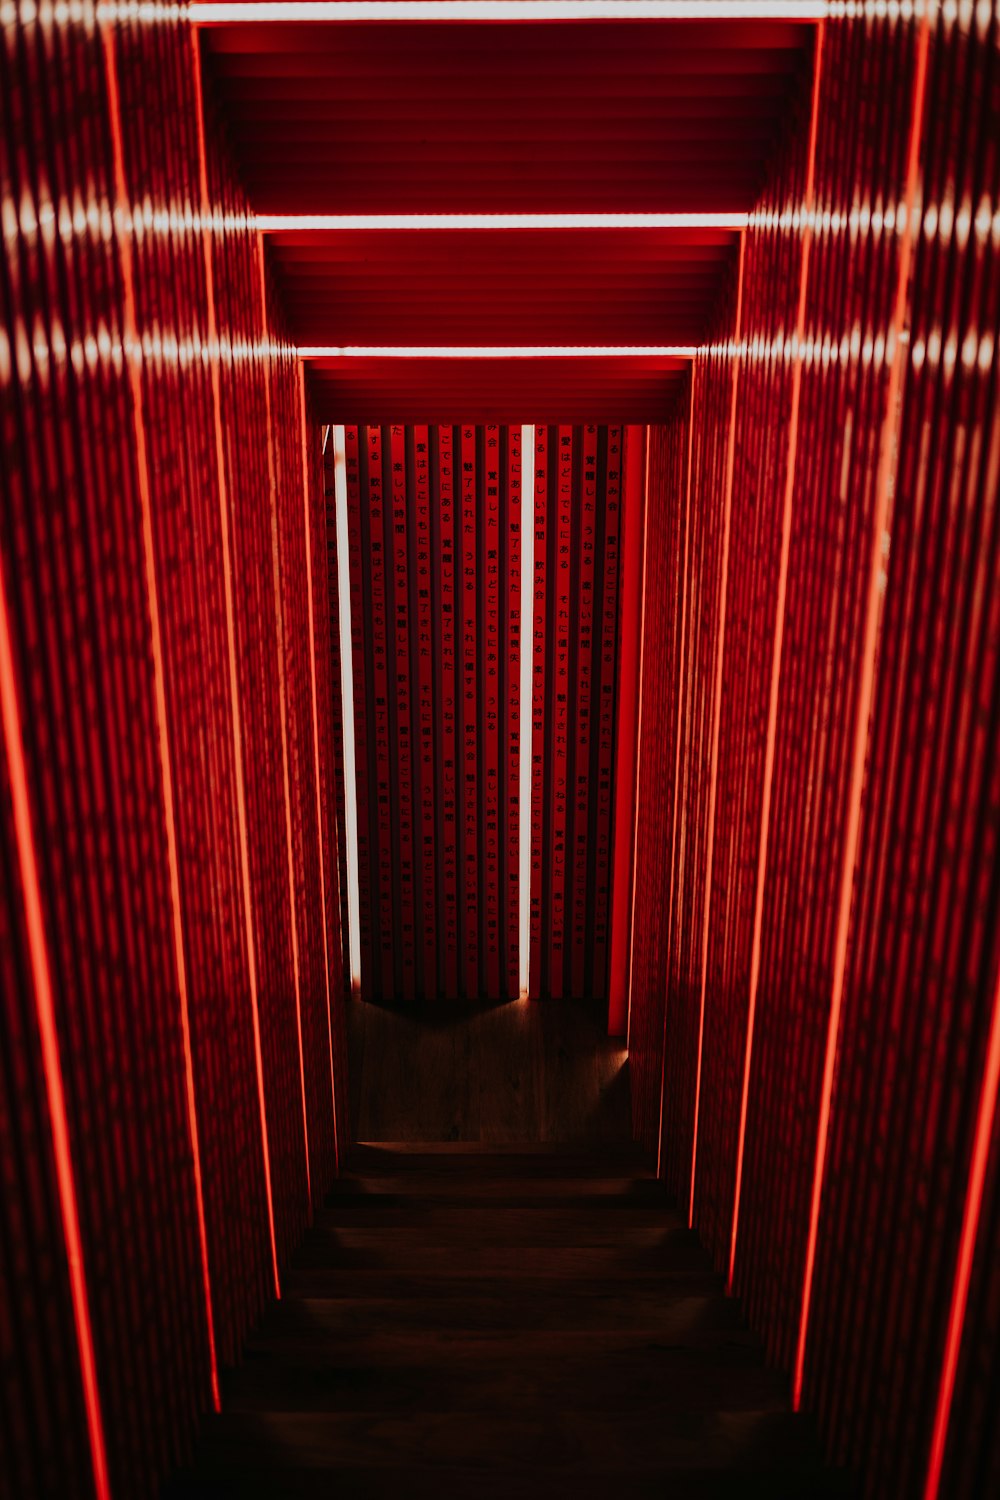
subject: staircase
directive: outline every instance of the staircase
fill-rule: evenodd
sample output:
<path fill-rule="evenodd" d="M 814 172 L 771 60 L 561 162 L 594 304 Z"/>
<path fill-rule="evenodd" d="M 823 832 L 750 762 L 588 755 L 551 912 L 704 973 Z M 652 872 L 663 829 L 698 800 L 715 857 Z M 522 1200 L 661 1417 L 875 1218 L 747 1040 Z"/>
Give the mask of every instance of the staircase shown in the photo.
<path fill-rule="evenodd" d="M 223 1414 L 206 1420 L 194 1467 L 174 1478 L 168 1496 L 484 1497 L 765 1496 L 809 1497 L 842 1493 L 820 1460 L 809 1426 L 788 1412 L 786 1379 L 770 1369 L 698 1242 L 632 1150 L 452 1145 L 356 1147 L 350 1173 L 339 1181 L 285 1278 L 284 1297 L 249 1340 L 242 1365 L 225 1378 Z"/>

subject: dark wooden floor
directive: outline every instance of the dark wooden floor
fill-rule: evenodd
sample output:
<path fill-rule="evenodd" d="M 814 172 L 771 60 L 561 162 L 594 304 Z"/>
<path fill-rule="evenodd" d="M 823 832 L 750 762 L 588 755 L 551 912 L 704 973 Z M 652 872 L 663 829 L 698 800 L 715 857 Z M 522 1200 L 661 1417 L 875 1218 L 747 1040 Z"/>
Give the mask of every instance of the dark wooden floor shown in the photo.
<path fill-rule="evenodd" d="M 168 1497 L 457 1497 L 496 1500 L 639 1496 L 787 1500 L 843 1493 L 822 1468 L 809 1425 L 788 1412 L 786 1380 L 768 1367 L 697 1240 L 635 1153 L 625 1147 L 465 1144 L 356 1147 L 352 1169 L 337 1185 L 287 1275 L 284 1295 L 249 1341 L 243 1364 L 224 1379 L 224 1414 L 206 1419 L 195 1465 L 168 1486 Z"/>
<path fill-rule="evenodd" d="M 353 1000 L 348 1007 L 353 1138 L 364 1141 L 479 1141 L 491 1143 L 534 1141 L 629 1142 L 631 1131 L 626 1055 L 622 1042 L 606 1036 L 606 1008 L 571 1001 L 511 1002 L 492 1007 L 436 1006 L 404 1011 Z"/>

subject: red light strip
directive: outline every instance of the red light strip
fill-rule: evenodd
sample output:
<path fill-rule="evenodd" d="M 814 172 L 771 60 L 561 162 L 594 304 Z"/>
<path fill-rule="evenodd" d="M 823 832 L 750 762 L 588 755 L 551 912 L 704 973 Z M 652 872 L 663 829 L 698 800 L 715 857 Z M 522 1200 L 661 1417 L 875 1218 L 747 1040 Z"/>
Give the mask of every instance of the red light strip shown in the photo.
<path fill-rule="evenodd" d="M 207 324 L 213 405 L 229 669 L 234 761 L 245 931 L 247 953 L 268 1222 L 275 1296 L 281 1298 L 274 1217 L 258 995 L 243 763 L 242 736 L 236 654 L 234 608 L 230 553 L 228 492 L 222 427 L 221 388 L 212 255 L 211 205 L 208 182 L 198 33 L 191 31 L 198 141 L 201 211 L 206 290 Z"/>
<path fill-rule="evenodd" d="M 930 1457 L 923 1500 L 937 1500 L 938 1495 L 975 1250 L 1000 1083 L 1000 975 L 999 971 L 993 1001 L 991 1026 L 978 1113 L 972 1159 L 964 1207 L 959 1251 L 949 1313 L 947 1338 L 935 1413 Z"/>
<path fill-rule="evenodd" d="M 611 886 L 611 926 L 608 989 L 609 998 L 608 1029 L 610 1036 L 627 1035 L 630 1000 L 628 990 L 630 959 L 631 912 L 627 897 L 631 895 L 634 841 L 637 746 L 637 697 L 640 643 L 640 624 L 637 607 L 641 588 L 641 562 L 635 511 L 638 487 L 635 470 L 635 434 L 645 428 L 629 427 L 625 443 L 624 481 L 621 496 L 619 597 L 621 601 L 620 638 L 616 700 L 616 730 L 612 869 Z"/>
<path fill-rule="evenodd" d="M 461 866 L 460 889 L 461 894 L 464 997 L 475 999 L 480 993 L 479 820 L 477 786 L 480 745 L 477 693 L 479 665 L 477 658 L 477 616 L 480 582 L 477 571 L 476 521 L 479 508 L 476 427 L 462 426 L 460 444 L 460 491 L 461 519 L 456 517 L 462 560 L 457 618 L 460 622 L 462 653 L 458 696 L 461 706 L 460 754 Z"/>
<path fill-rule="evenodd" d="M 50 972 L 31 819 L 20 715 L 17 701 L 10 627 L 2 567 L 0 567 L 0 701 L 26 923 L 56 1174 L 84 1396 L 96 1500 L 109 1500 L 110 1487 L 83 1251 Z"/>
<path fill-rule="evenodd" d="M 879 580 L 882 564 L 882 546 L 888 513 L 890 474 L 896 451 L 900 381 L 902 376 L 902 334 L 914 234 L 915 206 L 930 34 L 930 9 L 922 14 L 918 39 L 907 159 L 905 224 L 900 243 L 897 289 L 889 335 L 892 351 L 876 481 L 872 541 L 848 802 L 846 830 L 834 948 L 834 970 L 823 1073 L 799 1329 L 793 1379 L 793 1408 L 800 1408 L 815 1265 L 820 1207 L 825 1173 L 833 1080 L 839 1031 L 865 763 L 874 680 L 874 666 L 879 620 Z"/>
<path fill-rule="evenodd" d="M 434 609 L 431 587 L 432 567 L 432 510 L 429 426 L 419 425 L 413 429 L 415 571 L 417 576 L 416 616 L 412 623 L 415 634 L 417 662 L 417 740 L 415 761 L 419 774 L 420 857 L 421 969 L 422 996 L 431 997 L 438 994 L 438 940 L 436 864 L 436 814 L 434 746 L 434 675 L 433 671 Z"/>
<path fill-rule="evenodd" d="M 603 521 L 599 560 L 601 571 L 601 618 L 599 652 L 600 685 L 598 689 L 596 815 L 594 848 L 593 989 L 599 993 L 607 984 L 612 843 L 613 773 L 616 715 L 615 692 L 618 627 L 622 477 L 621 473 L 625 428 L 619 425 L 607 428 L 605 460 L 599 472 L 599 484 L 603 490 Z"/>
<path fill-rule="evenodd" d="M 441 685 L 439 717 L 442 824 L 443 948 L 442 981 L 444 998 L 454 1000 L 459 996 L 459 916 L 457 786 L 457 734 L 456 609 L 454 431 L 450 425 L 437 427 L 437 461 L 439 520 L 440 655 L 439 664 Z"/>
<path fill-rule="evenodd" d="M 397 816 L 393 837 L 397 858 L 393 874 L 399 902 L 399 922 L 394 926 L 396 946 L 401 958 L 401 998 L 408 1003 L 415 1001 L 417 980 L 416 913 L 414 882 L 414 832 L 415 783 L 412 723 L 414 698 L 411 647 L 411 612 L 408 579 L 410 563 L 409 533 L 411 529 L 410 502 L 407 480 L 406 430 L 401 424 L 392 424 L 387 430 L 389 457 L 388 513 L 390 542 L 386 553 L 390 658 L 394 688 L 395 724 L 392 734 L 395 758 L 392 778 Z"/>
<path fill-rule="evenodd" d="M 732 1290 L 737 1242 L 751 1064 L 760 966 L 764 895 L 782 655 L 798 435 L 807 292 L 812 239 L 815 166 L 824 33 L 824 22 L 820 22 L 816 33 L 810 127 L 803 215 L 803 236 L 796 327 L 796 346 L 792 369 L 791 397 L 778 583 L 775 610 L 775 622 L 762 795 L 760 837 L 751 956 L 747 1024 L 736 1163 L 727 1288 Z"/>
<path fill-rule="evenodd" d="M 561 230 L 624 229 L 639 230 L 706 230 L 739 231 L 748 225 L 749 216 L 746 210 L 732 212 L 600 213 L 408 213 L 358 214 L 259 214 L 254 216 L 255 227 L 267 233 L 329 233 L 387 231 L 497 230 L 506 231 L 554 229 Z"/>
<path fill-rule="evenodd" d="M 335 1160 L 338 1171 L 340 1163 L 332 1027 L 331 997 L 330 993 L 324 848 L 321 787 L 315 641 L 316 632 L 312 576 L 309 504 L 309 488 L 308 442 L 304 374 L 301 363 L 298 367 L 301 430 L 303 507 L 305 531 L 307 598 L 309 617 L 309 654 L 310 664 L 318 847 L 327 1017 L 330 1055 L 331 1094 Z"/>
<path fill-rule="evenodd" d="M 638 705 L 636 725 L 636 751 L 635 784 L 632 836 L 632 878 L 629 941 L 629 970 L 627 1000 L 628 1006 L 626 1021 L 626 1050 L 630 1040 L 632 981 L 633 973 L 637 868 L 636 858 L 639 822 L 643 701 L 643 690 L 647 564 L 648 509 L 651 440 L 649 426 L 645 430 L 645 453 L 643 495 L 642 562 L 640 601 L 638 689 Z"/>
<path fill-rule="evenodd" d="M 482 793 L 484 817 L 483 882 L 484 928 L 484 982 L 488 996 L 501 995 L 501 883 L 502 855 L 499 833 L 500 811 L 500 520 L 500 428 L 495 424 L 487 424 L 484 437 L 483 502 L 480 515 L 480 544 L 483 561 L 483 611 L 480 644 L 483 664 L 481 701 L 483 754 L 482 759 Z"/>
<path fill-rule="evenodd" d="M 670 882 L 668 904 L 666 946 L 666 989 L 669 994 L 670 957 L 672 943 L 675 885 L 676 852 L 679 811 L 682 801 L 680 790 L 681 733 L 684 687 L 684 666 L 687 600 L 689 526 L 692 472 L 695 392 L 697 365 L 692 363 L 691 374 L 685 495 L 683 558 L 681 583 L 680 632 L 677 692 L 675 766 L 673 785 L 673 812 L 670 857 Z M 659 1124 L 657 1143 L 657 1177 L 661 1176 L 663 1147 L 663 1122 L 666 1079 L 667 1035 L 667 995 L 664 996 L 664 1005 Z"/>
<path fill-rule="evenodd" d="M 576 738 L 573 775 L 570 785 L 573 822 L 573 861 L 569 886 L 571 921 L 570 997 L 587 994 L 588 974 L 592 967 L 593 932 L 588 926 L 588 886 L 594 851 L 589 845 L 591 830 L 590 769 L 592 765 L 592 726 L 594 714 L 594 647 L 595 625 L 601 626 L 595 608 L 595 579 L 599 579 L 596 548 L 598 507 L 598 425 L 584 425 L 574 542 L 577 550 L 577 598 L 575 607 L 578 624 L 577 655 Z"/>
<path fill-rule="evenodd" d="M 824 17 L 830 0 L 248 0 L 193 0 L 186 13 L 195 26 L 278 22 L 282 23 L 433 22 L 485 22 L 548 23 L 613 20 L 790 21 L 809 23 Z"/>
<path fill-rule="evenodd" d="M 554 626 L 550 660 L 553 692 L 548 705 L 548 728 L 550 737 L 549 852 L 548 974 L 550 995 L 560 999 L 569 992 L 564 988 L 564 962 L 566 951 L 566 901 L 569 763 L 568 748 L 570 681 L 570 591 L 572 542 L 573 452 L 573 428 L 563 424 L 556 429 L 554 530 L 555 542 L 551 596 Z"/>
<path fill-rule="evenodd" d="M 693 1225 L 706 994 L 717 783 L 717 776 L 725 632 L 731 509 L 735 456 L 735 428 L 740 364 L 738 352 L 734 350 L 729 430 L 725 481 L 723 535 L 719 590 L 719 620 L 716 653 L 706 859 L 701 983 L 689 1204 L 689 1227 Z M 734 343 L 738 345 L 741 333 L 743 285 L 746 231 L 741 231 L 740 240 Z"/>
<path fill-rule="evenodd" d="M 123 286 L 123 327 L 133 418 L 138 486 L 142 515 L 143 551 L 149 612 L 159 759 L 163 790 L 175 960 L 177 971 L 185 1078 L 185 1096 L 193 1169 L 198 1233 L 205 1307 L 211 1391 L 214 1410 L 222 1410 L 219 1382 L 190 1023 L 190 1008 L 185 954 L 163 654 L 156 575 L 156 563 L 135 292 L 130 225 L 123 223 L 117 235 Z M 113 27 L 105 26 L 101 30 L 114 163 L 116 210 L 126 220 L 130 201 L 125 169 L 119 89 Z M 92 1447 L 94 1428 L 88 1400 Z"/>
<path fill-rule="evenodd" d="M 534 427 L 534 441 L 532 451 L 521 456 L 530 477 L 530 489 L 526 486 L 522 496 L 526 528 L 530 528 L 533 569 L 532 628 L 523 649 L 530 649 L 532 658 L 530 708 L 531 762 L 529 960 L 528 996 L 540 998 L 543 992 L 542 972 L 544 881 L 544 821 L 545 708 L 548 698 L 546 651 L 548 600 L 547 558 L 551 508 L 549 503 L 548 482 L 550 433 L 547 424 Z"/>
<path fill-rule="evenodd" d="M 279 709 L 289 888 L 289 907 L 303 1122 L 306 1183 L 310 1215 L 312 1210 L 310 1155 L 302 1027 L 300 969 L 297 930 L 294 862 L 287 738 L 287 709 L 281 575 L 277 510 L 277 493 L 271 391 L 271 359 L 269 351 L 264 353 L 264 378 L 269 485 L 271 511 L 272 553 L 279 695 Z M 256 240 L 260 290 L 262 341 L 266 352 L 270 349 L 267 314 L 263 237 L 258 233 Z"/>

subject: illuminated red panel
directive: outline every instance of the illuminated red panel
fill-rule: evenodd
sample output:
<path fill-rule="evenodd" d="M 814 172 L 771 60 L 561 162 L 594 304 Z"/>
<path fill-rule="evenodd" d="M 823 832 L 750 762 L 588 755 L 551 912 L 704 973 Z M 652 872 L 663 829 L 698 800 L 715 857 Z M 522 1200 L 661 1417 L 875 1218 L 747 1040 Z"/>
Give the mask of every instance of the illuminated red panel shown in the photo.
<path fill-rule="evenodd" d="M 687 360 L 657 356 L 599 357 L 578 358 L 552 357 L 534 359 L 366 357 L 309 360 L 311 386 L 320 418 L 351 423 L 375 422 L 413 424 L 516 424 L 531 414 L 538 424 L 654 423 L 661 420 L 682 383 Z"/>
<path fill-rule="evenodd" d="M 377 902 L 364 912 L 362 979 L 366 995 L 407 1001 L 408 922 L 408 848 L 421 849 L 416 998 L 515 996 L 519 991 L 518 904 L 521 794 L 532 798 L 532 995 L 603 996 L 609 891 L 617 636 L 618 515 L 622 461 L 622 429 L 539 428 L 536 435 L 533 761 L 532 786 L 520 787 L 521 473 L 520 428 L 482 426 L 347 430 L 356 701 L 372 709 L 356 716 L 360 868 L 378 871 Z M 391 590 L 381 560 L 386 546 L 382 499 L 390 478 L 394 487 Z M 594 622 L 578 604 L 596 592 L 602 601 L 600 656 L 593 648 Z M 563 703 L 545 696 L 546 661 L 557 661 Z M 590 692 L 602 705 L 600 733 L 593 733 Z M 402 616 L 417 623 L 400 654 Z M 562 516 L 561 532 L 545 531 L 545 513 Z M 365 791 L 372 773 L 381 792 L 377 808 Z M 569 793 L 582 781 L 599 789 L 593 798 Z M 418 807 L 418 834 L 407 832 L 411 802 Z M 392 659 L 384 644 L 389 620 L 394 621 Z M 383 703 L 391 735 L 377 730 Z M 558 452 L 558 467 L 548 467 L 545 454 Z M 410 798 L 405 791 L 412 778 L 420 783 Z M 369 495 L 367 509 L 351 497 Z"/>
<path fill-rule="evenodd" d="M 326 610 L 325 535 L 305 519 L 322 511 L 317 463 L 303 464 L 299 373 L 266 275 L 263 290 L 271 347 L 263 346 L 259 253 L 206 97 L 203 121 L 189 29 L 165 17 L 155 27 L 119 18 L 112 36 L 81 26 L 5 25 L 0 52 L 6 131 L 0 181 L 5 206 L 19 205 L 4 239 L 3 350 L 21 349 L 16 366 L 3 359 L 3 466 L 0 544 L 11 673 L 22 709 L 24 788 L 36 846 L 40 917 L 50 960 L 52 1038 L 65 1080 L 65 1165 L 75 1185 L 80 1245 L 62 1233 L 51 1118 L 42 1117 L 46 1075 L 25 934 L 31 895 L 18 869 L 9 809 L 2 818 L 4 1054 L 21 1079 L 16 1097 L 1 1089 L 5 1245 L 3 1327 L 5 1433 L 0 1488 L 15 1494 L 88 1494 L 94 1474 L 85 1394 L 99 1391 L 111 1494 L 147 1491 L 191 1442 L 198 1413 L 212 1401 L 213 1352 L 231 1362 L 274 1283 L 259 1109 L 266 1102 L 277 1258 L 286 1258 L 310 1215 L 303 1127 L 308 1122 L 311 1186 L 322 1193 L 335 1170 L 327 974 L 340 960 L 323 933 L 315 770 L 329 787 L 330 703 L 317 679 L 315 720 L 301 644 L 311 565 L 316 615 Z M 70 1290 L 83 1284 L 91 1313 L 92 1367 Z M 192 216 L 207 200 L 221 215 L 208 245 Z M 247 931 L 257 975 L 259 1050 L 254 1041 Z M 275 617 L 275 529 L 285 618 Z M 280 713 L 283 677 L 287 712 L 287 802 Z M 237 767 L 243 782 L 245 839 L 239 836 Z M 7 1399 L 13 1385 L 31 1396 L 31 1411 Z M 343 1107 L 343 1042 L 338 1042 L 338 1109 Z M 148 192 L 149 216 L 123 227 Z M 297 1011 L 292 921 L 301 961 Z M 52 207 L 63 229 L 38 233 Z M 0 779 L 11 788 L 8 747 Z"/>
<path fill-rule="evenodd" d="M 996 1487 L 1000 1458 L 987 1415 L 995 1373 L 998 1235 L 995 999 L 999 967 L 997 610 L 999 429 L 996 421 L 995 22 L 981 14 L 967 32 L 936 16 L 926 59 L 927 114 L 920 115 L 923 55 L 920 21 L 827 22 L 816 99 L 804 81 L 797 117 L 748 234 L 722 695 L 713 713 L 713 620 L 717 618 L 732 358 L 724 343 L 733 303 L 719 307 L 718 344 L 697 361 L 691 402 L 676 403 L 650 469 L 660 520 L 647 562 L 659 603 L 648 644 L 672 679 L 678 739 L 660 733 L 659 678 L 644 702 L 643 745 L 669 790 L 664 807 L 640 775 L 640 847 L 651 868 L 637 885 L 631 1066 L 636 1131 L 661 1153 L 663 1174 L 680 1197 L 689 1195 L 702 955 L 689 936 L 709 923 L 694 1223 L 724 1272 L 729 1266 L 749 1317 L 786 1369 L 802 1354 L 802 1402 L 816 1411 L 833 1456 L 857 1474 L 859 1494 L 979 1495 Z M 711 799 L 706 781 L 713 722 L 719 731 L 712 865 L 707 869 Z M 815 220 L 791 217 L 810 198 L 810 118 L 815 122 Z M 922 218 L 906 212 L 911 142 Z M 747 1069 L 748 1007 L 757 946 L 756 1020 Z M 691 512 L 686 511 L 685 448 L 692 448 Z M 735 1229 L 736 1169 L 742 1152 L 743 1176 Z M 760 824 L 770 777 L 766 845 Z"/>
<path fill-rule="evenodd" d="M 211 70 L 252 200 L 261 212 L 383 212 L 420 211 L 749 209 L 812 28 L 774 20 L 767 22 L 613 22 L 551 25 L 479 24 L 239 25 L 204 29 Z"/>
<path fill-rule="evenodd" d="M 649 433 L 629 431 L 619 468 L 619 541 L 613 552 L 614 565 L 620 569 L 620 623 L 617 656 L 614 799 L 612 832 L 611 883 L 608 989 L 610 1034 L 628 1036 L 629 973 L 631 960 L 633 890 L 635 877 L 636 811 L 640 678 L 643 626 L 643 536 L 645 528 L 646 481 L 645 451 Z"/>

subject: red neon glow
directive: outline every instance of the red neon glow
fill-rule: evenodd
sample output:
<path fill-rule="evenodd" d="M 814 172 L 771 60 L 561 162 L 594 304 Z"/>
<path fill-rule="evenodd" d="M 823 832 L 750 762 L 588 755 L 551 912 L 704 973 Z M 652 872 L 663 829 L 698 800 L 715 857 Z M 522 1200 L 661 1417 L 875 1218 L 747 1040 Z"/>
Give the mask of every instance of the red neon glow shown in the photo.
<path fill-rule="evenodd" d="M 969 1177 L 964 1207 L 959 1251 L 949 1313 L 947 1338 L 935 1413 L 930 1459 L 924 1490 L 924 1500 L 937 1500 L 939 1489 L 973 1261 L 976 1244 L 1000 1082 L 1000 975 L 999 971 L 993 1001 L 991 1025 Z"/>
<path fill-rule="evenodd" d="M 191 1146 L 200 1255 L 202 1272 L 212 1398 L 215 1411 L 221 1410 L 210 1270 L 192 1050 L 187 970 L 185 957 L 163 653 L 158 598 L 150 487 L 130 230 L 117 235 L 123 283 L 123 319 L 135 441 L 138 486 L 141 506 L 144 562 L 149 613 L 159 757 L 164 803 L 175 959 L 177 971 L 184 1064 L 187 1119 Z M 130 201 L 125 170 L 114 31 L 108 26 L 101 28 L 114 162 L 116 207 L 122 215 L 127 214 Z"/>
<path fill-rule="evenodd" d="M 105 1442 L 74 1175 L 38 872 L 35 854 L 19 708 L 17 701 L 11 639 L 3 571 L 0 567 L 0 703 L 26 923 L 57 1182 L 85 1404 L 96 1500 L 109 1500 L 110 1493 Z"/>
<path fill-rule="evenodd" d="M 903 370 L 902 334 L 914 234 L 915 206 L 930 34 L 930 9 L 923 13 L 917 43 L 916 66 L 907 158 L 905 222 L 900 244 L 897 287 L 888 343 L 892 350 L 876 480 L 871 552 L 843 858 L 834 951 L 833 982 L 824 1062 L 799 1329 L 793 1380 L 793 1409 L 800 1409 L 818 1233 L 818 1225 L 826 1162 L 832 1089 L 839 1031 L 864 772 L 874 680 L 874 665 L 878 631 L 883 538 L 887 521 L 891 470 L 895 458 L 899 387 Z"/>
<path fill-rule="evenodd" d="M 626 466 L 622 496 L 624 516 L 620 595 L 622 601 L 619 664 L 617 743 L 615 783 L 614 840 L 612 872 L 611 939 L 608 981 L 609 1001 L 608 1035 L 621 1035 L 627 1032 L 630 916 L 629 896 L 632 890 L 632 858 L 634 843 L 634 799 L 636 792 L 637 725 L 636 721 L 640 642 L 639 604 L 641 583 L 641 534 L 635 512 L 639 491 L 637 447 L 633 434 L 646 430 L 632 428 L 626 445 Z"/>
<path fill-rule="evenodd" d="M 828 0 L 638 0 L 522 0 L 249 0 L 196 0 L 187 11 L 194 25 L 220 25 L 264 22 L 347 23 L 362 21 L 464 21 L 566 22 L 584 20 L 762 20 L 815 21 L 825 15 Z"/>
<path fill-rule="evenodd" d="M 802 251 L 796 325 L 796 345 L 791 374 L 791 402 L 782 519 L 782 536 L 775 610 L 775 624 L 762 795 L 761 822 L 749 985 L 747 1025 L 736 1162 L 734 1194 L 727 1287 L 732 1290 L 738 1232 L 749 1088 L 760 965 L 764 890 L 766 874 L 778 704 L 782 655 L 798 435 L 807 292 L 813 227 L 812 211 L 815 187 L 815 165 L 824 32 L 824 22 L 820 22 L 816 32 L 810 126 L 804 199 Z"/>
<path fill-rule="evenodd" d="M 302 1026 L 300 969 L 297 930 L 294 861 L 287 742 L 287 714 L 281 578 L 277 510 L 277 492 L 271 395 L 270 355 L 266 354 L 264 376 L 269 486 L 271 506 L 271 527 L 279 696 L 279 708 L 289 890 L 291 943 L 296 1004 L 296 1015 L 304 1142 L 304 1159 L 308 1202 L 311 1215 L 312 1204 L 309 1137 Z M 260 290 L 262 339 L 266 351 L 270 348 L 268 329 L 263 241 L 258 233 L 256 240 Z"/>
<path fill-rule="evenodd" d="M 681 579 L 680 636 L 678 660 L 677 711 L 676 721 L 678 726 L 682 723 L 684 683 L 684 662 L 686 627 L 689 528 L 693 450 L 695 392 L 697 364 L 692 363 L 689 405 L 684 521 L 684 547 Z M 677 832 L 681 804 L 680 785 L 681 735 L 678 731 L 676 738 L 674 780 L 674 800 L 670 855 L 670 883 L 668 903 L 666 944 L 667 964 L 666 986 L 669 991 L 669 969 L 673 927 Z M 663 1149 L 663 1127 L 667 1048 L 667 998 L 665 994 L 664 1004 L 659 1123 L 657 1142 L 657 1176 L 661 1176 Z"/>
<path fill-rule="evenodd" d="M 706 994 L 717 779 L 726 612 L 731 509 L 735 459 L 735 428 L 740 362 L 737 354 L 733 360 L 731 402 L 725 480 L 723 536 L 719 591 L 719 621 L 716 652 L 706 860 L 700 1001 L 689 1205 L 689 1227 L 693 1225 Z M 734 341 L 737 345 L 741 336 L 743 283 L 746 233 L 741 231 L 740 241 Z"/>
<path fill-rule="evenodd" d="M 298 366 L 301 429 L 302 478 L 308 610 L 309 614 L 309 647 L 314 751 L 318 846 L 324 957 L 324 975 L 326 990 L 331 1083 L 331 1094 L 335 1160 L 339 1168 L 339 1150 L 334 1067 L 325 885 L 325 869 L 319 749 L 319 736 L 315 650 L 315 619 L 311 559 L 311 537 L 309 511 L 309 491 L 308 440 L 303 366 Z"/>
<path fill-rule="evenodd" d="M 205 267 L 207 320 L 213 405 L 228 652 L 235 780 L 246 944 L 247 952 L 267 1211 L 275 1295 L 280 1299 L 280 1280 L 277 1255 L 258 998 L 258 987 L 249 862 L 249 848 L 243 768 L 242 734 L 237 671 L 232 575 L 229 544 L 229 507 L 222 425 L 221 391 L 212 253 L 211 206 L 208 183 L 198 35 L 191 31 L 197 119 L 203 250 Z"/>
<path fill-rule="evenodd" d="M 254 216 L 257 228 L 265 232 L 292 232 L 297 233 L 387 230 L 513 230 L 623 228 L 632 229 L 716 229 L 737 231 L 747 226 L 749 216 L 746 211 L 731 212 L 601 213 L 502 213 L 292 214 L 259 214 Z"/>
<path fill-rule="evenodd" d="M 638 704 L 636 728 L 636 759 L 634 809 L 632 840 L 632 885 L 630 915 L 629 949 L 628 1010 L 626 1025 L 626 1048 L 628 1047 L 631 1022 L 631 1002 L 633 969 L 636 890 L 636 861 L 638 838 L 640 795 L 643 694 L 648 521 L 649 480 L 651 445 L 649 428 L 647 426 L 645 437 L 645 459 L 643 493 L 642 572 L 640 604 L 638 688 Z"/>

